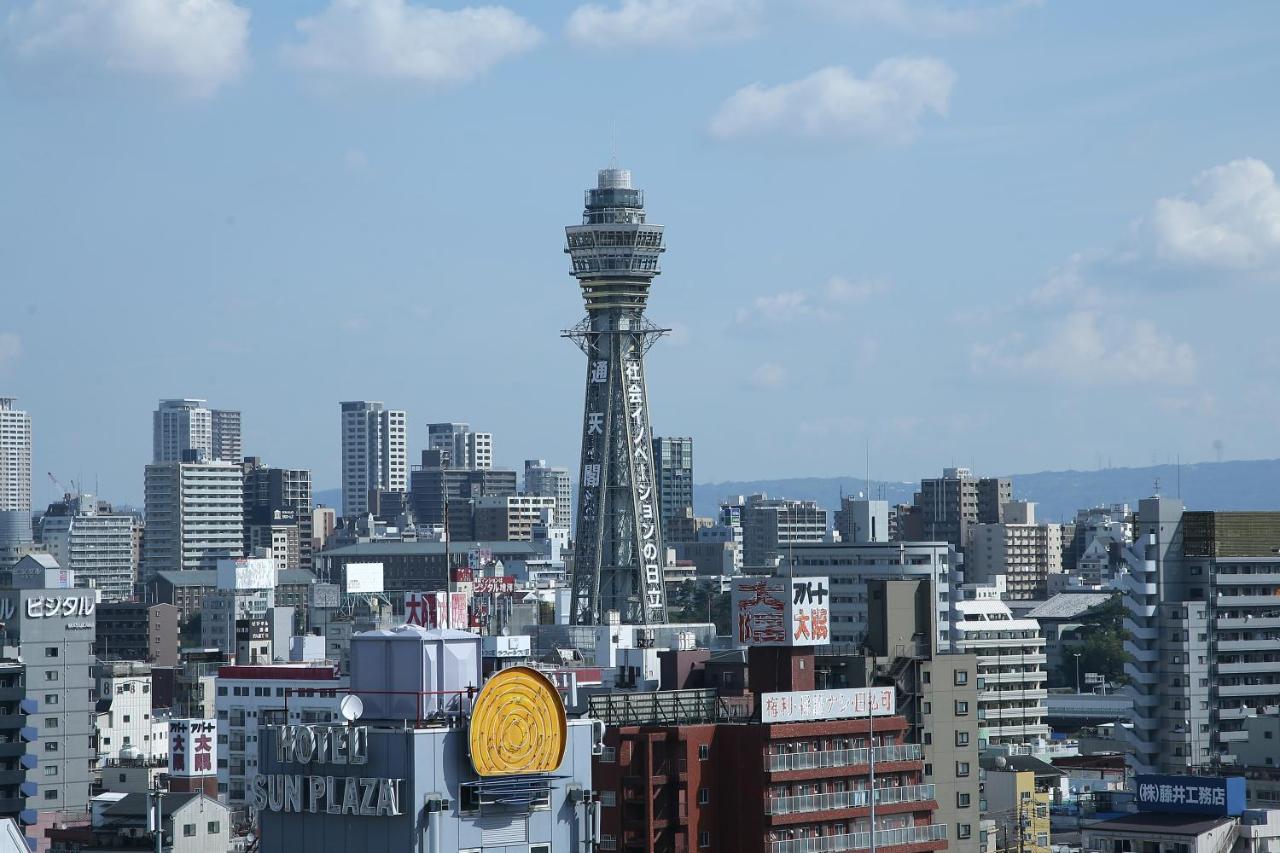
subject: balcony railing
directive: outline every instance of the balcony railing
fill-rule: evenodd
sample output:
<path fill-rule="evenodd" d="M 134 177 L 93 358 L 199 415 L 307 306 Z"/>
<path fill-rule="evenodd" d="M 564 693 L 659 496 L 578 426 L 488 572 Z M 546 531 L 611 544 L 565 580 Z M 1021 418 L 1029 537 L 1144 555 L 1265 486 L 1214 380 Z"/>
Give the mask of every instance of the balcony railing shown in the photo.
<path fill-rule="evenodd" d="M 775 754 L 767 756 L 767 769 L 771 772 L 830 768 L 866 765 L 870 761 L 869 748 L 860 748 Z M 921 760 L 922 755 L 921 746 L 917 744 L 903 744 L 875 748 L 874 760 L 878 763 L 885 762 Z"/>
<path fill-rule="evenodd" d="M 778 815 L 844 809 L 867 808 L 870 804 L 870 789 L 766 798 L 766 814 Z M 875 804 L 880 805 L 928 801 L 936 799 L 935 785 L 930 784 L 875 788 Z"/>
<path fill-rule="evenodd" d="M 846 834 L 810 837 L 776 841 L 771 844 L 771 853 L 832 853 L 867 849 L 871 849 L 871 832 L 858 832 Z M 882 830 L 875 833 L 875 847 L 879 848 L 946 840 L 948 828 L 945 823 L 888 830 Z"/>

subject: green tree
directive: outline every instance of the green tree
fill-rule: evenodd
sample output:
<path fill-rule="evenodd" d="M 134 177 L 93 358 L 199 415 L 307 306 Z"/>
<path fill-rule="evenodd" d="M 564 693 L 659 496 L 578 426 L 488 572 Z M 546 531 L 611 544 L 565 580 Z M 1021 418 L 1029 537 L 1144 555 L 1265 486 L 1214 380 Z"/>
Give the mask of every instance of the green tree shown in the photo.
<path fill-rule="evenodd" d="M 1121 625 L 1125 610 L 1118 594 L 1102 605 L 1083 615 L 1081 627 L 1062 636 L 1061 641 L 1064 659 L 1059 675 L 1059 684 L 1075 687 L 1077 674 L 1076 653 L 1080 654 L 1078 671 L 1082 680 L 1084 673 L 1101 673 L 1109 683 L 1126 684 L 1128 680 L 1124 672 L 1124 665 L 1128 657 L 1123 648 L 1123 644 L 1128 635 Z"/>

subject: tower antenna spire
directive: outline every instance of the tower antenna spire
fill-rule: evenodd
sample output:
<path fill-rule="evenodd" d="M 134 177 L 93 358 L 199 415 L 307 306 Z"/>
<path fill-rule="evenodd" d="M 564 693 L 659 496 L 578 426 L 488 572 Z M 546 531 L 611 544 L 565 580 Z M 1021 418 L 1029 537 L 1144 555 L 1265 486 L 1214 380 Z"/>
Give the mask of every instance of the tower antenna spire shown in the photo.
<path fill-rule="evenodd" d="M 610 150 L 609 169 L 618 169 L 618 163 L 616 153 L 616 119 L 611 119 L 610 126 Z"/>

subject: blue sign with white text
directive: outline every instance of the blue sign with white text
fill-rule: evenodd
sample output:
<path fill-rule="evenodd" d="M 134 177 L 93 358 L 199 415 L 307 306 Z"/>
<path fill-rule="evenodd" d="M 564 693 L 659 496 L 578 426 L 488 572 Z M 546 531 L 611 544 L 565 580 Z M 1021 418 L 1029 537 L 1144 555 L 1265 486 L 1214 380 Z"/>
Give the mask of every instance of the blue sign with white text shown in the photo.
<path fill-rule="evenodd" d="M 1238 816 L 1244 811 L 1246 802 L 1245 777 L 1140 775 L 1136 777 L 1136 803 L 1140 811 L 1207 814 L 1219 816 Z"/>

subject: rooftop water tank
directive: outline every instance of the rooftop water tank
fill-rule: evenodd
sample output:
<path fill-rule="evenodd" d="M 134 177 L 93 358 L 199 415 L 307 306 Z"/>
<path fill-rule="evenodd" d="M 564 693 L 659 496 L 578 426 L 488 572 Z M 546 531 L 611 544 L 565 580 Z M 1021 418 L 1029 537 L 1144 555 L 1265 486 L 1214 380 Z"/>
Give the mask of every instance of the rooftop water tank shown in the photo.
<path fill-rule="evenodd" d="M 456 713 L 468 707 L 469 697 L 479 692 L 482 683 L 481 636 L 467 632 L 444 629 L 426 629 L 419 626 L 405 625 L 393 629 L 365 632 L 352 637 L 350 652 L 350 690 L 363 701 L 363 721 L 419 721 L 444 713 Z"/>

